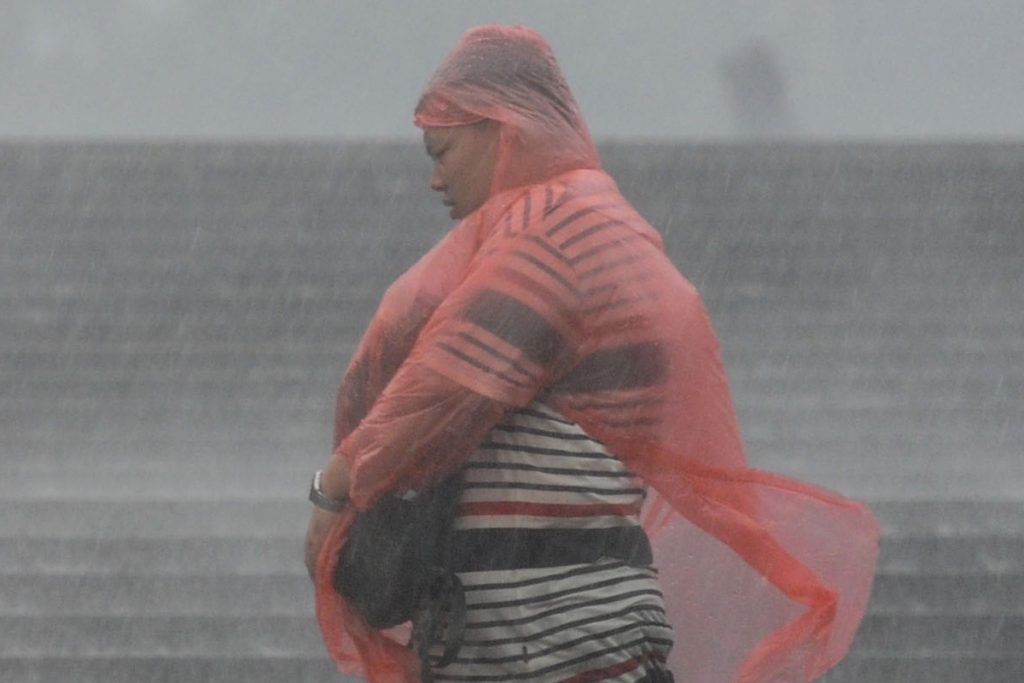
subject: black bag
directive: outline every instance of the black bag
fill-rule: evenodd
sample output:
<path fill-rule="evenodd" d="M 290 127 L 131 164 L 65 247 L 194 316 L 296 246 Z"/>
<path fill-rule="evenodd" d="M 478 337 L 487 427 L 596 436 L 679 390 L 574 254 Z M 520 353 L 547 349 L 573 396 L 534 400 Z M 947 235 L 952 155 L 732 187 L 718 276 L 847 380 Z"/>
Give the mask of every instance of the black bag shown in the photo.
<path fill-rule="evenodd" d="M 465 598 L 461 583 L 451 569 L 451 541 L 452 525 L 462 486 L 462 476 L 459 472 L 434 488 L 409 498 L 385 496 L 356 518 L 343 547 L 334 580 L 334 587 L 360 614 L 372 628 L 383 629 L 410 621 L 414 622 L 413 645 L 424 664 L 424 674 L 429 681 L 428 650 L 444 630 L 445 653 L 440 660 L 433 663 L 434 668 L 444 666 L 453 659 L 461 643 L 465 625 Z"/>

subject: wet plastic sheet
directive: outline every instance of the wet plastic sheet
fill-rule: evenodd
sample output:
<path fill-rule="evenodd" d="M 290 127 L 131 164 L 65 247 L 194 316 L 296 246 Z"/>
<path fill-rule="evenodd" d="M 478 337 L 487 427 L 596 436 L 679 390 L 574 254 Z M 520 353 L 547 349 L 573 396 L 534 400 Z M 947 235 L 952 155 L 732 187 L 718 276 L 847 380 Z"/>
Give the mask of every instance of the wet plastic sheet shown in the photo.
<path fill-rule="evenodd" d="M 646 515 L 676 640 L 672 665 L 680 682 L 810 681 L 844 656 L 866 607 L 877 557 L 878 525 L 866 507 L 820 488 L 747 467 L 717 342 L 699 295 L 665 256 L 659 235 L 634 211 L 603 172 L 580 113 L 544 41 L 523 28 L 483 27 L 467 34 L 432 79 L 418 107 L 416 123 L 422 127 L 464 125 L 486 118 L 500 122 L 500 150 L 490 198 L 389 288 L 341 383 L 337 405 L 335 448 L 351 465 L 353 503 L 363 509 L 384 492 L 429 486 L 465 460 L 507 408 L 543 399 L 599 439 L 655 490 Z M 331 576 L 352 512 L 342 516 L 321 554 L 316 585 L 318 614 L 328 650 L 342 669 L 378 681 L 416 680 L 416 663 L 403 646 L 403 634 L 380 634 L 368 629 L 331 589 Z"/>

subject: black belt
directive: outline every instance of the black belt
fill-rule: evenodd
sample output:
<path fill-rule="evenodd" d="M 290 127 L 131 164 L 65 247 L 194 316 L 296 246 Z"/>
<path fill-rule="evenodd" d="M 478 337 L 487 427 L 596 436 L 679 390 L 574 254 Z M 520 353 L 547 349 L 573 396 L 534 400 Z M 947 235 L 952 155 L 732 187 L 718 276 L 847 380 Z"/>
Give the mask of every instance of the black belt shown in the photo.
<path fill-rule="evenodd" d="M 456 572 L 534 568 L 593 563 L 604 558 L 621 560 L 631 566 L 650 566 L 653 562 L 651 547 L 647 536 L 641 526 L 629 526 L 595 529 L 530 529 L 526 528 L 504 529 L 496 528 L 456 530 L 451 537 L 453 563 L 452 568 Z"/>

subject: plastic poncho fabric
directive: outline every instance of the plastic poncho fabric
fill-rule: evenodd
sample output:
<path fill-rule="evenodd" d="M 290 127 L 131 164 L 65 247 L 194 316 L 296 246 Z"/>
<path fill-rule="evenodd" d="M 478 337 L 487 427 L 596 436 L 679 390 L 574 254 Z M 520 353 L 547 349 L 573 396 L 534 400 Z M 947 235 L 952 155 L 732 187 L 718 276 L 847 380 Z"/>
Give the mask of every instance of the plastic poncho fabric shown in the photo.
<path fill-rule="evenodd" d="M 679 683 L 809 681 L 822 674 L 845 655 L 868 602 L 878 550 L 878 525 L 866 506 L 817 487 L 748 467 L 716 339 L 698 293 L 666 258 L 660 237 L 621 195 L 612 179 L 602 172 L 591 138 L 547 44 L 529 28 L 488 26 L 469 31 L 439 68 L 418 104 L 415 122 L 420 127 L 465 125 L 485 118 L 500 122 L 499 154 L 490 197 L 388 289 L 343 378 L 336 408 L 335 450 L 349 462 L 353 507 L 363 510 L 384 493 L 427 487 L 464 462 L 506 410 L 538 399 L 549 404 L 601 441 L 652 488 L 645 516 L 676 641 L 670 663 Z M 317 612 L 327 649 L 341 670 L 379 681 L 417 681 L 417 664 L 400 632 L 378 633 L 366 626 L 331 587 L 331 577 L 355 509 L 340 516 L 320 555 L 315 583 Z"/>

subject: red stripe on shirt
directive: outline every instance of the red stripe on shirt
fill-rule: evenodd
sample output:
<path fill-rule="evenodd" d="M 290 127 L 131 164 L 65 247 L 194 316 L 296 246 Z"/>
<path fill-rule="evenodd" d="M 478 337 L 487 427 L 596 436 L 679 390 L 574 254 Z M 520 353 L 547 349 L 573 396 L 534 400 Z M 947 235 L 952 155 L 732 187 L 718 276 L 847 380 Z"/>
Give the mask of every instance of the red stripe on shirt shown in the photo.
<path fill-rule="evenodd" d="M 564 680 L 559 683 L 590 683 L 607 680 L 636 669 L 650 660 L 658 661 L 663 663 L 665 659 L 657 653 L 649 653 L 639 657 L 635 657 L 605 668 L 584 672 Z"/>
<path fill-rule="evenodd" d="M 557 504 L 509 501 L 482 501 L 480 502 L 464 502 L 459 506 L 458 515 L 463 516 L 484 516 L 523 515 L 547 517 L 582 517 L 611 515 L 620 516 L 627 516 L 639 514 L 639 504 Z"/>

